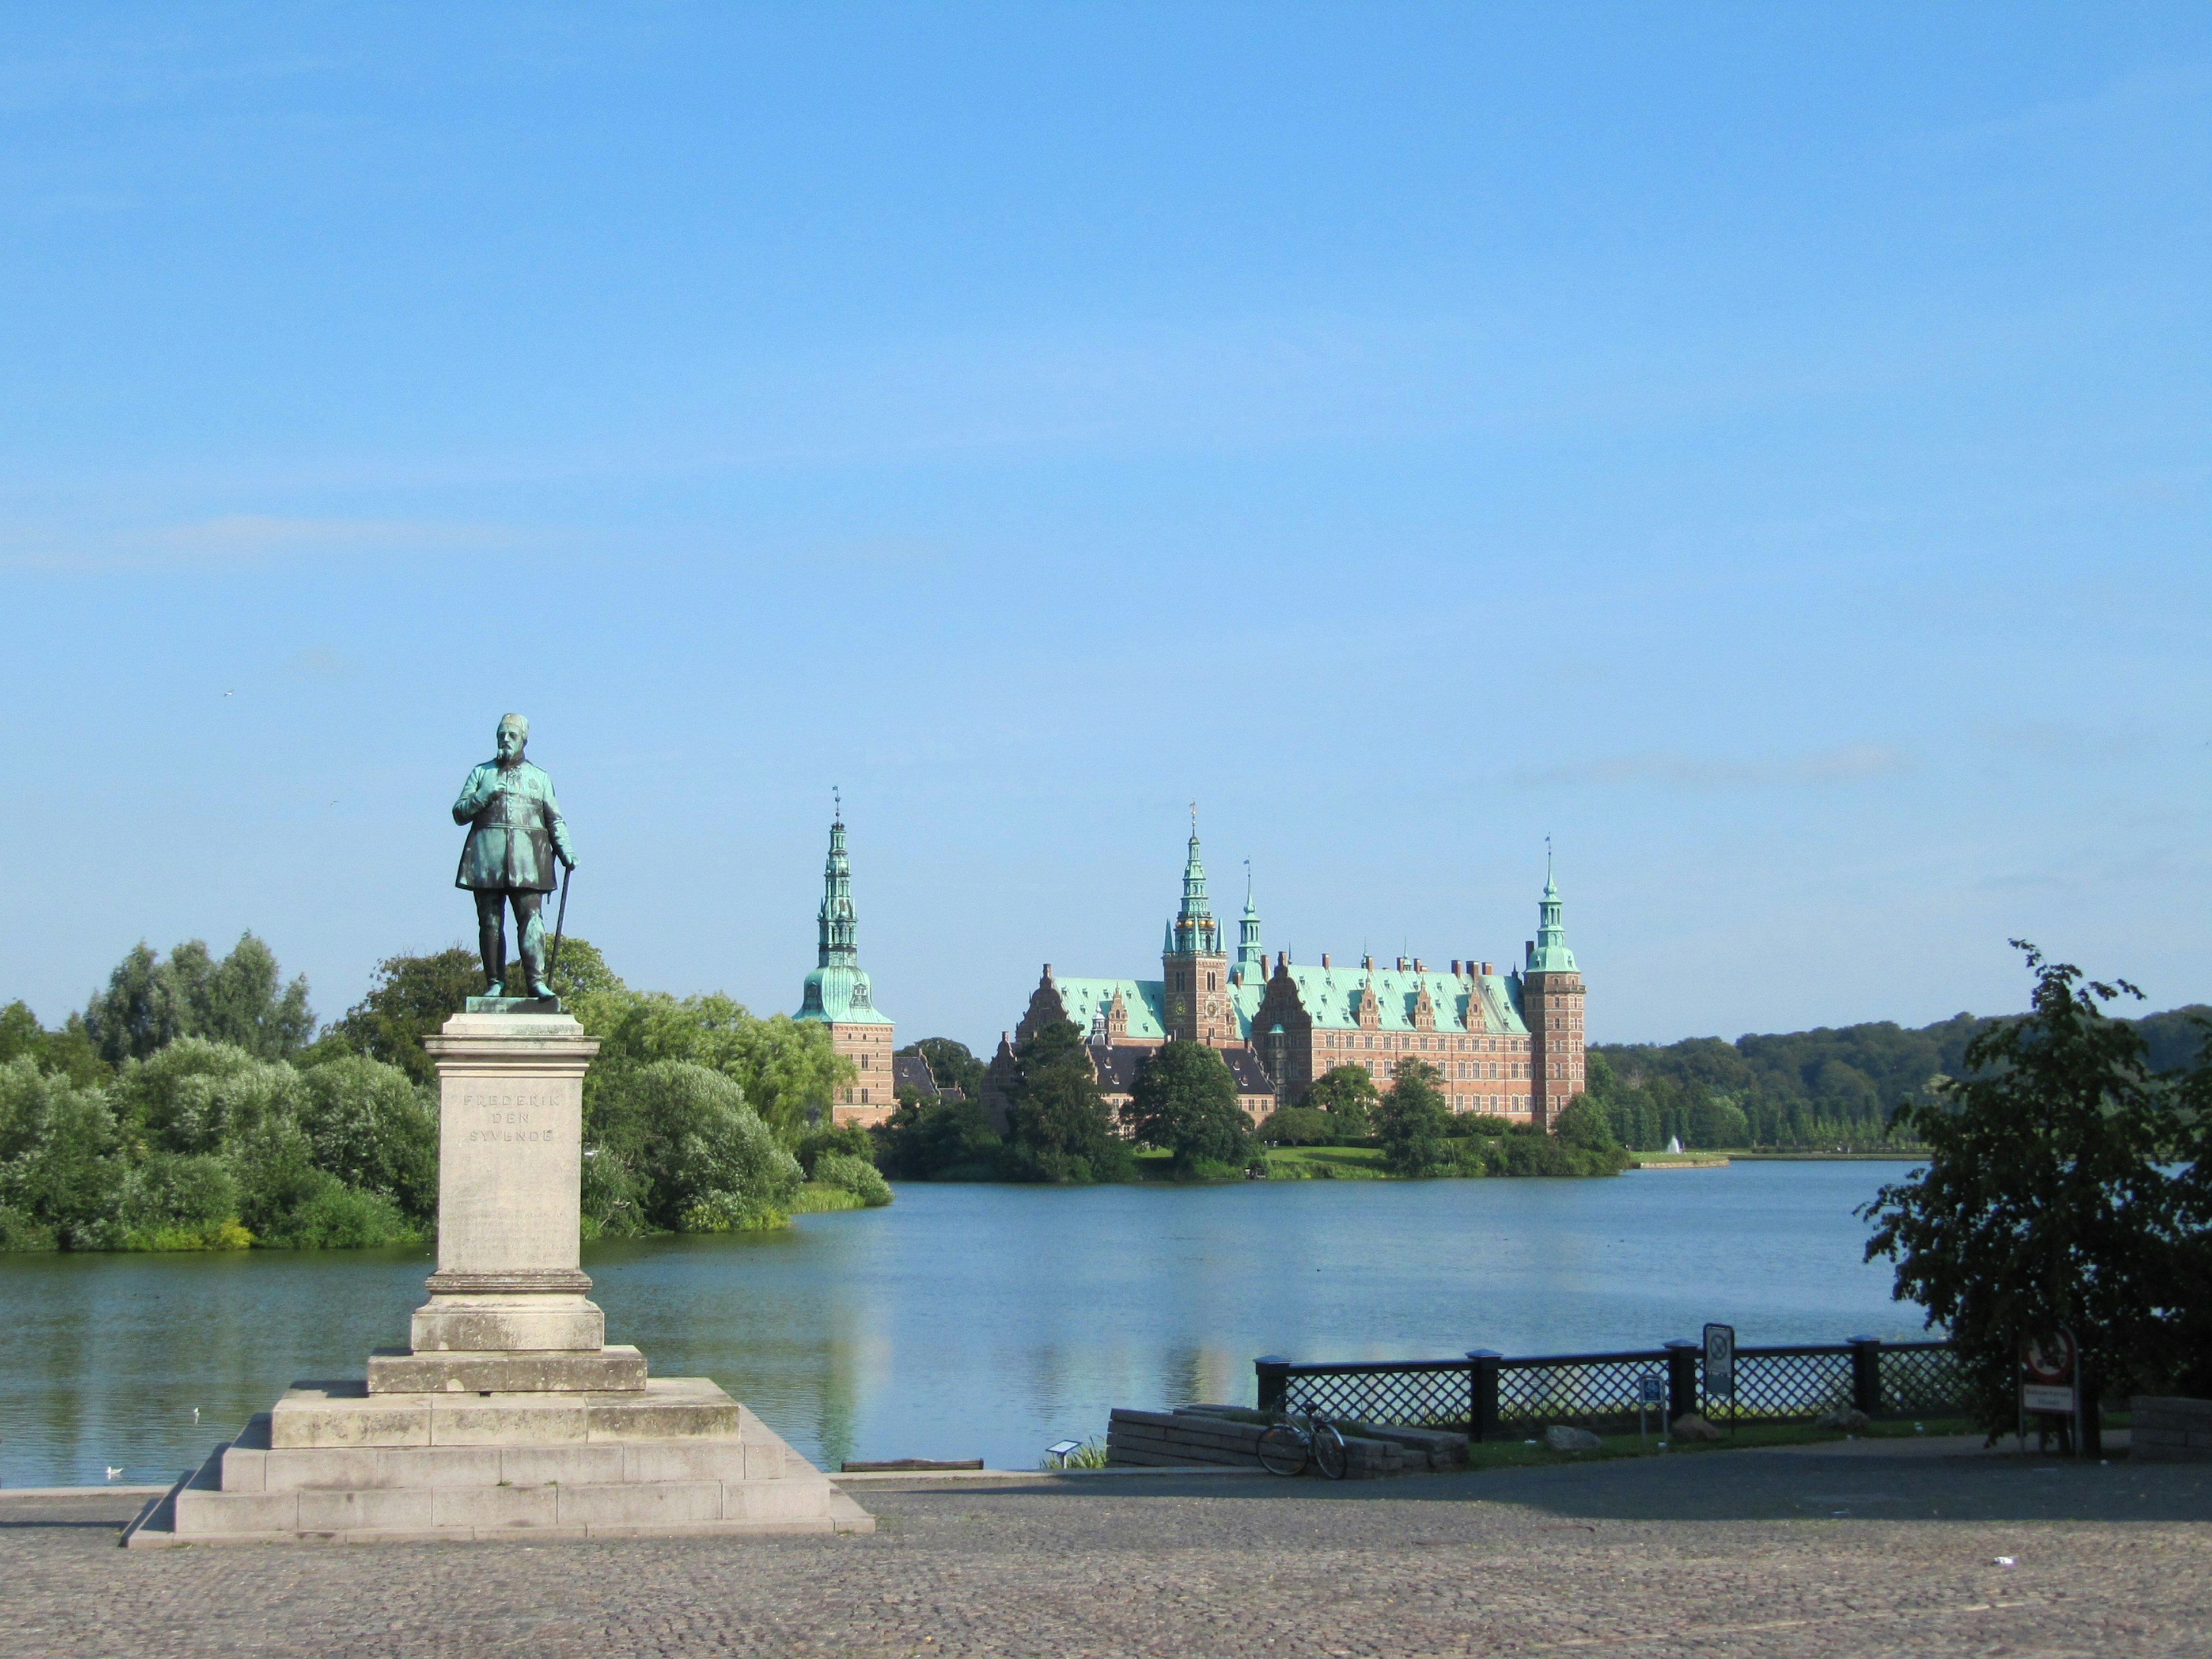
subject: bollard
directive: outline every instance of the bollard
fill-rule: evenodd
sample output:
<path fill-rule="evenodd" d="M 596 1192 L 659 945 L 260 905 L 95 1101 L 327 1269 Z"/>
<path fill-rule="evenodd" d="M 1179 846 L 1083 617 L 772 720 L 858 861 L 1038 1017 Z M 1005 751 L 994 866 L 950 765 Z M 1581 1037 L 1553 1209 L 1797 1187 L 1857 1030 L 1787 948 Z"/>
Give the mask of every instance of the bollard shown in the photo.
<path fill-rule="evenodd" d="M 1880 1369 L 1881 1341 L 1872 1336 L 1859 1335 L 1850 1338 L 1852 1382 L 1852 1403 L 1855 1409 L 1871 1419 L 1881 1414 L 1882 1402 Z"/>
<path fill-rule="evenodd" d="M 1281 1356 L 1266 1356 L 1256 1358 L 1255 1364 L 1257 1383 L 1257 1407 L 1262 1413 L 1279 1413 L 1284 1410 L 1288 1389 L 1288 1367 L 1291 1362 Z"/>
<path fill-rule="evenodd" d="M 1683 1416 L 1700 1411 L 1698 1367 L 1703 1351 L 1702 1343 L 1686 1340 L 1675 1340 L 1665 1343 L 1668 1387 L 1668 1426 Z"/>
<path fill-rule="evenodd" d="M 1496 1437 L 1498 1431 L 1498 1395 L 1501 1355 L 1495 1351 L 1479 1350 L 1468 1352 L 1470 1365 L 1470 1407 L 1468 1437 L 1474 1442 Z"/>

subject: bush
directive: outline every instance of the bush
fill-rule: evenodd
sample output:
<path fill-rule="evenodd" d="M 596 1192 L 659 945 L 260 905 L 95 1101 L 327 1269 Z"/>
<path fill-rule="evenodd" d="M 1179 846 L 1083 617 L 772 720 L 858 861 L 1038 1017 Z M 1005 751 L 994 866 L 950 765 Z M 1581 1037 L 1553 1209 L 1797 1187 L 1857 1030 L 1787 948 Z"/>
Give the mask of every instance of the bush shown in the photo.
<path fill-rule="evenodd" d="M 971 1099 L 957 1101 L 908 1102 L 899 1104 L 882 1127 L 872 1133 L 878 1167 L 891 1178 L 908 1180 L 990 1180 L 997 1175 L 1002 1147 L 980 1104 Z"/>
<path fill-rule="evenodd" d="M 799 1165 L 749 1107 L 737 1082 L 721 1073 L 690 1061 L 666 1060 L 620 1069 L 603 1080 L 597 1092 L 601 1141 L 592 1164 L 614 1156 L 625 1168 L 601 1172 L 596 1197 L 613 1190 L 632 1194 L 635 1213 L 594 1216 L 600 1230 L 609 1232 L 662 1231 L 714 1232 L 780 1224 L 803 1176 Z"/>
<path fill-rule="evenodd" d="M 359 1248 L 416 1243 L 421 1238 L 417 1230 L 389 1199 L 347 1186 L 326 1172 L 315 1170 L 272 1233 L 258 1242 L 298 1249 Z"/>
<path fill-rule="evenodd" d="M 894 1194 L 883 1175 L 866 1158 L 837 1152 L 827 1152 L 819 1156 L 811 1178 L 820 1183 L 849 1192 L 872 1208 L 890 1204 Z"/>
<path fill-rule="evenodd" d="M 42 1073 L 31 1057 L 22 1055 L 0 1067 L 0 1208 L 12 1216 L 4 1231 L 11 1249 L 105 1249 L 116 1243 L 115 1210 L 127 1166 L 118 1153 L 115 1119 L 101 1091 L 78 1087 L 64 1077 Z"/>
<path fill-rule="evenodd" d="M 1341 1138 L 1339 1124 L 1328 1112 L 1305 1107 L 1279 1107 L 1261 1123 L 1256 1133 L 1260 1141 L 1283 1146 L 1323 1146 L 1339 1144 Z"/>
<path fill-rule="evenodd" d="M 389 1199 L 405 1215 L 426 1224 L 435 1218 L 438 1172 L 438 1115 L 434 1096 L 400 1068 L 364 1057 L 342 1057 L 311 1067 L 301 1074 L 296 1097 L 298 1120 L 310 1143 L 313 1162 L 351 1187 Z"/>
<path fill-rule="evenodd" d="M 240 1186 L 222 1161 L 210 1156 L 155 1153 L 128 1172 L 122 1184 L 118 1218 L 122 1249 L 143 1250 L 246 1248 L 253 1239 L 239 1220 Z"/>
<path fill-rule="evenodd" d="M 813 1130 L 800 1140 L 795 1153 L 808 1179 L 821 1179 L 816 1173 L 817 1162 L 825 1153 L 854 1158 L 873 1165 L 876 1144 L 869 1131 L 856 1125 L 831 1125 Z"/>

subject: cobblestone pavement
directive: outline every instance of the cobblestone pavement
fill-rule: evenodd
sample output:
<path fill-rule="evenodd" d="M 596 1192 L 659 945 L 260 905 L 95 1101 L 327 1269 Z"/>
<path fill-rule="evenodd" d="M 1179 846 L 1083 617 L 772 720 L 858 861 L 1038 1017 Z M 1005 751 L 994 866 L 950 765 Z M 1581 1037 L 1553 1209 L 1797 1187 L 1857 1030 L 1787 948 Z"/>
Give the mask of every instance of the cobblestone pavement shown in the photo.
<path fill-rule="evenodd" d="M 0 1498 L 0 1656 L 527 1656 L 538 1659 L 723 1654 L 897 1656 L 1343 1656 L 1447 1654 L 2203 1656 L 2212 1652 L 2212 1468 L 2027 1466 L 2005 1460 L 1836 1458 L 1766 1451 L 1333 1486 L 1243 1477 L 1100 1479 L 996 1490 L 867 1492 L 882 1528 L 870 1538 L 118 1550 L 115 1532 L 137 1505 L 111 1495 Z"/>

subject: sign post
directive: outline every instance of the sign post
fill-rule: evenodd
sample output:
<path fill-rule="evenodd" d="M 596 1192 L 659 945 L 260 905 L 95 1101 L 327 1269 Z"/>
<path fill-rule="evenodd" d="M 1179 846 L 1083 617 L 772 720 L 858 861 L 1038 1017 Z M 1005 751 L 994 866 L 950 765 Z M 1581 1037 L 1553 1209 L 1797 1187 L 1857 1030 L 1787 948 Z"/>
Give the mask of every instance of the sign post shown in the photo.
<path fill-rule="evenodd" d="M 2021 1345 L 2019 1440 L 2024 1455 L 2027 1417 L 2063 1417 L 2070 1455 L 2082 1455 L 2082 1408 L 2078 1346 L 2072 1332 L 2062 1327 L 2053 1332 L 2025 1339 Z M 2039 1423 L 2039 1449 L 2049 1430 Z"/>
<path fill-rule="evenodd" d="M 1710 1322 L 1703 1328 L 1703 1393 L 1706 1400 L 1725 1398 L 1729 1401 L 1731 1434 L 1735 1431 L 1736 1416 L 1735 1365 L 1735 1333 L 1731 1326 Z"/>
<path fill-rule="evenodd" d="M 1662 1413 L 1662 1431 L 1665 1426 L 1663 1413 L 1666 1402 L 1666 1378 L 1662 1374 L 1646 1372 L 1638 1377 L 1638 1402 L 1639 1445 L 1646 1437 L 1646 1413 L 1652 1408 L 1659 1408 Z"/>

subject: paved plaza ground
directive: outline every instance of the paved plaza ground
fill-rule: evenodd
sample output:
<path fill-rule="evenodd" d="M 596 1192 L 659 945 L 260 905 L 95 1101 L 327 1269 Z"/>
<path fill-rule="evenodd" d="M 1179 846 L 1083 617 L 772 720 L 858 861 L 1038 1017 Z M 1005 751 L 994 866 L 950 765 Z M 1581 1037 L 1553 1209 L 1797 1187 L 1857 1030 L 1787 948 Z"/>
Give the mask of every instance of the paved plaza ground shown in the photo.
<path fill-rule="evenodd" d="M 118 1550 L 116 1534 L 137 1505 L 120 1495 L 0 1496 L 0 1659 L 73 1656 L 529 1656 L 539 1659 L 724 1654 L 898 1656 L 1606 1654 L 2136 1656 L 2212 1654 L 2212 1467 L 2035 1464 L 1985 1457 L 1867 1455 L 1863 1443 L 1830 1449 L 1719 1453 L 1336 1486 L 1238 1476 L 1083 1477 L 989 1489 L 864 1492 L 882 1527 L 873 1537 Z"/>

